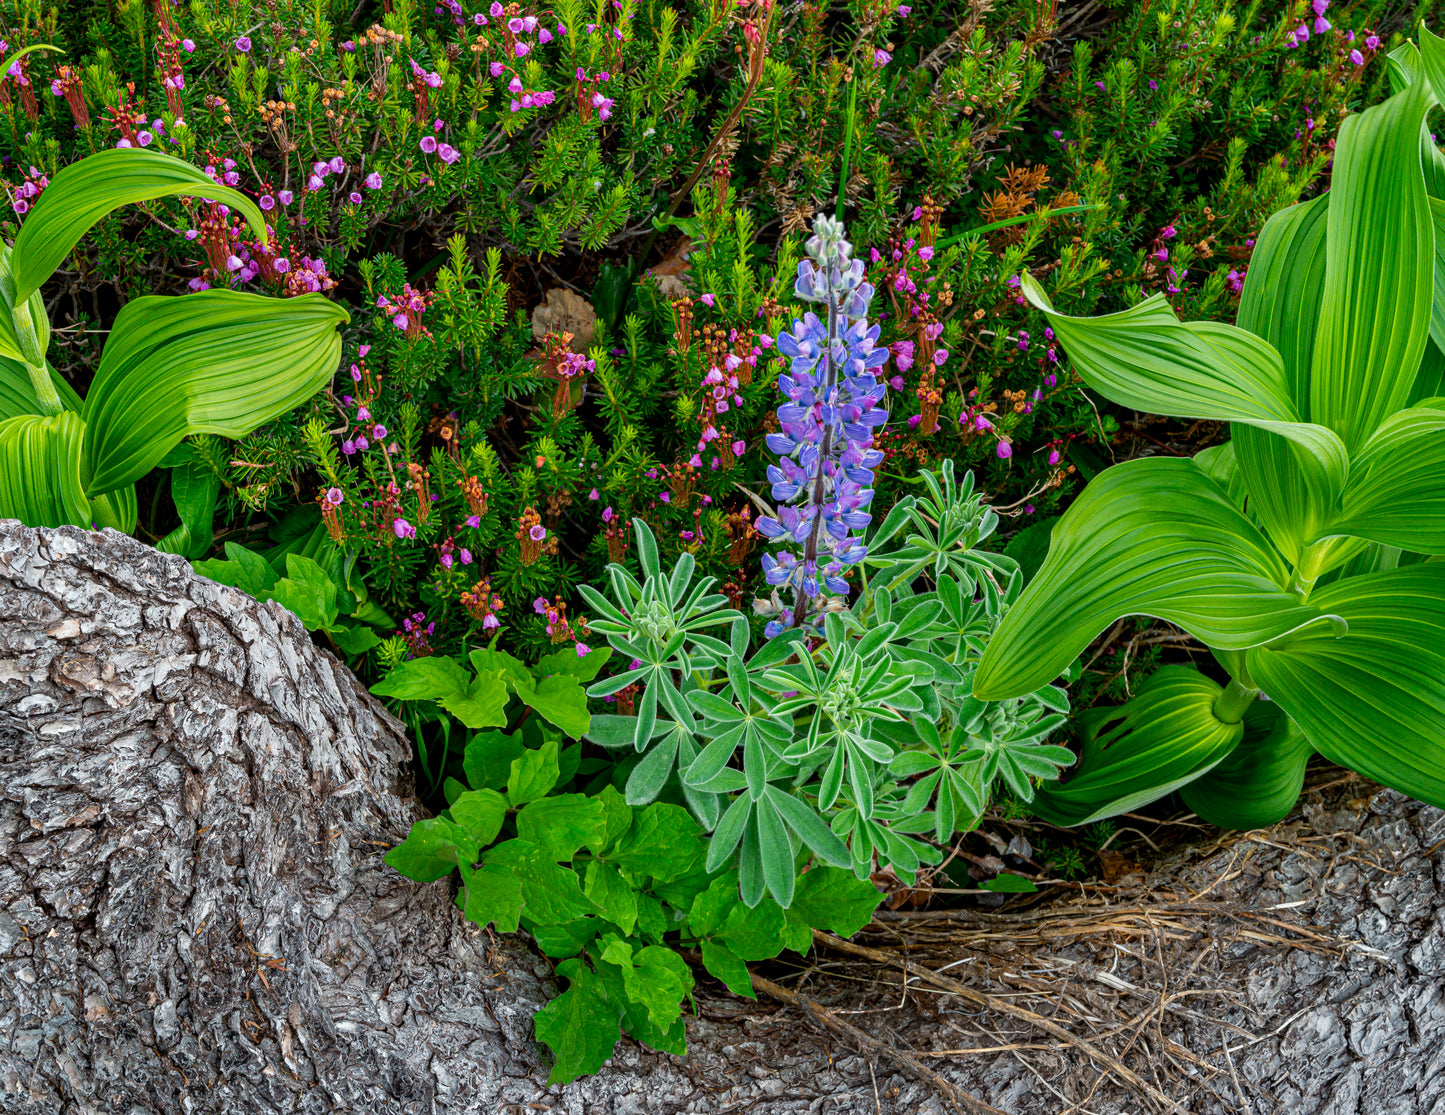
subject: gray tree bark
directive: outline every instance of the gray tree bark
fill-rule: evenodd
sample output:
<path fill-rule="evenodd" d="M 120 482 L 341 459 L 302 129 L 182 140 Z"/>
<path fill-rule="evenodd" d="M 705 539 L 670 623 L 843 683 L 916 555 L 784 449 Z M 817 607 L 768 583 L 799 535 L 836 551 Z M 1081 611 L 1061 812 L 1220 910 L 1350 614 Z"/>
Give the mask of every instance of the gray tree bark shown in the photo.
<path fill-rule="evenodd" d="M 514 938 L 498 941 L 460 920 L 445 884 L 413 885 L 381 862 L 418 815 L 406 772 L 411 746 L 401 727 L 289 612 L 196 577 L 186 563 L 112 532 L 38 531 L 0 522 L 0 1111 L 86 1113 L 415 1112 L 596 1115 L 941 1113 L 951 1108 L 892 1061 L 809 1030 L 798 1013 L 701 991 L 684 1059 L 623 1044 L 605 1072 L 564 1088 L 548 1087 L 530 1016 L 551 993 L 548 965 Z M 1357 783 L 1306 796 L 1301 813 L 1267 833 L 1210 838 L 1165 857 L 1145 881 L 1012 915 L 964 911 L 931 921 L 881 916 L 864 941 L 882 947 L 906 938 L 910 961 L 1050 1018 L 1156 1086 L 1187 1111 L 1260 1115 L 1445 1115 L 1445 813 Z M 802 980 L 771 973 L 895 1049 L 906 1049 L 958 1087 L 1013 1115 L 1158 1111 L 1158 1103 L 1118 1082 L 1090 1053 L 1009 1012 L 983 1008 L 902 973 L 823 950 Z"/>

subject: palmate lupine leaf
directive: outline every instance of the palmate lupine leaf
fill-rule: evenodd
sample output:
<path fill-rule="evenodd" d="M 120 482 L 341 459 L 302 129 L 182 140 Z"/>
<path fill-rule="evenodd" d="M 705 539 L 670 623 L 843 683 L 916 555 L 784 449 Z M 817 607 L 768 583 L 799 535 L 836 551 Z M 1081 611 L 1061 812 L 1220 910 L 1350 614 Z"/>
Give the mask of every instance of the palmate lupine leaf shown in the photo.
<path fill-rule="evenodd" d="M 1215 702 L 1223 691 L 1218 684 L 1189 666 L 1164 666 L 1150 676 L 1130 701 L 1116 708 L 1092 709 L 1080 716 L 1085 744 L 1077 773 L 1065 785 L 1044 787 L 1036 796 L 1033 807 L 1043 818 L 1061 825 L 1081 825 L 1137 809 L 1204 775 L 1230 755 L 1244 735 L 1243 722 L 1223 723 L 1214 715 Z"/>
<path fill-rule="evenodd" d="M 151 470 L 185 436 L 199 432 L 239 438 L 305 401 L 327 382 L 337 367 L 341 342 L 336 327 L 349 319 L 344 309 L 316 294 L 282 300 L 221 289 L 178 298 L 142 297 L 129 302 L 119 313 L 85 403 L 86 435 L 85 458 L 91 492 L 104 492 L 133 482 Z"/>
<path fill-rule="evenodd" d="M 1436 98 L 1428 82 L 1416 81 L 1385 102 L 1344 118 L 1337 141 L 1327 218 L 1327 253 L 1319 323 L 1312 355 L 1307 419 L 1335 430 L 1352 453 L 1408 400 L 1428 337 L 1433 298 L 1434 230 L 1421 163 L 1419 125 Z M 1427 73 L 1433 49 L 1422 40 Z"/>
<path fill-rule="evenodd" d="M 1029 693 L 1053 681 L 1098 634 L 1121 616 L 1144 613 L 1178 625 L 1211 646 L 1237 650 L 1258 645 L 1331 617 L 1284 590 L 1291 572 L 1261 532 L 1191 460 L 1147 457 L 1113 467 L 1094 480 L 1054 527 L 1048 559 L 1007 615 L 987 648 L 974 679 L 974 694 L 982 700 L 1000 700 Z"/>
<path fill-rule="evenodd" d="M 32 527 L 54 527 L 68 524 L 91 526 L 91 508 L 80 480 L 84 423 L 75 413 L 67 410 L 53 416 L 21 415 L 0 421 L 0 518 L 15 518 Z"/>
<path fill-rule="evenodd" d="M 11 261 L 17 300 L 24 300 L 39 289 L 90 228 L 106 214 L 124 205 L 177 195 L 191 195 L 226 203 L 244 216 L 259 240 L 266 240 L 265 221 L 256 203 L 240 192 L 216 182 L 192 164 L 151 148 L 105 149 L 64 167 L 55 175 L 30 214 L 26 217 L 16 238 Z"/>
<path fill-rule="evenodd" d="M 1338 639 L 1323 629 L 1302 632 L 1276 646 L 1251 649 L 1246 658 L 1254 681 L 1299 725 L 1316 749 L 1332 761 L 1427 803 L 1445 807 L 1445 564 L 1429 563 L 1345 579 L 1315 591 L 1311 602 L 1345 618 L 1350 630 Z"/>

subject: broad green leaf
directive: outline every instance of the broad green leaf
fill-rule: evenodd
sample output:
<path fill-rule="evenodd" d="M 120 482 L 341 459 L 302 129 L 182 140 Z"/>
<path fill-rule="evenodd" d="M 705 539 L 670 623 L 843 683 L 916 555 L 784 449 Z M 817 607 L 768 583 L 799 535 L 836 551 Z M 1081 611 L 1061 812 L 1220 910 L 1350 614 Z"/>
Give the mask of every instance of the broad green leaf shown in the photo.
<path fill-rule="evenodd" d="M 623 1002 L 622 1030 L 641 1044 L 680 1056 L 686 1052 L 685 1026 L 681 1017 L 675 1018 L 669 1027 L 655 1025 L 645 1005 L 630 1000 L 621 968 L 604 960 L 597 951 L 589 951 L 599 976 L 607 985 L 608 993 L 612 999 Z"/>
<path fill-rule="evenodd" d="M 1273 424 L 1298 422 L 1301 417 L 1289 395 L 1284 366 L 1279 353 L 1265 340 L 1242 329 L 1211 322 L 1180 323 L 1163 294 L 1158 294 L 1121 312 L 1090 318 L 1072 317 L 1055 312 L 1039 284 L 1026 271 L 1021 277 L 1021 289 L 1034 306 L 1044 312 L 1076 370 L 1089 386 L 1119 405 L 1146 412 L 1189 418 Z"/>
<path fill-rule="evenodd" d="M 1435 99 L 1428 83 L 1417 81 L 1382 103 L 1343 118 L 1337 137 L 1327 215 L 1327 249 L 1318 328 L 1312 355 L 1308 420 L 1335 429 L 1352 455 L 1388 416 L 1401 409 L 1409 396 L 1429 333 L 1433 300 L 1434 230 L 1421 162 L 1420 125 Z M 1422 33 L 1422 51 L 1428 73 L 1434 47 Z"/>
<path fill-rule="evenodd" d="M 427 656 L 404 661 L 391 670 L 386 677 L 371 687 L 372 694 L 407 700 L 437 700 L 459 693 L 465 694 L 471 679 L 465 668 L 453 659 L 443 656 Z"/>
<path fill-rule="evenodd" d="M 577 956 L 607 928 L 607 924 L 600 917 L 587 916 L 556 925 L 537 925 L 524 921 L 525 927 L 544 955 L 555 959 Z"/>
<path fill-rule="evenodd" d="M 531 673 L 523 663 L 509 653 L 489 647 L 475 649 L 468 656 L 474 671 L 479 674 L 489 671 L 499 673 L 506 682 L 514 687 L 520 684 L 531 685 L 533 680 Z"/>
<path fill-rule="evenodd" d="M 1432 283 L 1433 293 L 1431 308 L 1429 332 L 1431 339 L 1437 348 L 1445 344 L 1445 199 L 1432 196 L 1428 199 L 1435 234 Z"/>
<path fill-rule="evenodd" d="M 282 300 L 220 289 L 174 298 L 145 296 L 131 300 L 119 312 L 85 402 L 86 436 L 85 462 L 90 476 L 88 491 L 106 492 L 144 477 L 187 434 L 210 433 L 237 439 L 304 402 L 329 381 L 338 364 L 341 340 L 336 327 L 350 319 L 342 308 L 317 294 Z"/>
<path fill-rule="evenodd" d="M 1231 428 L 1232 443 L 1241 478 L 1248 492 L 1250 509 L 1261 518 L 1270 536 L 1290 563 L 1298 566 L 1307 544 L 1325 532 L 1337 514 L 1338 503 L 1350 470 L 1350 462 L 1341 439 L 1327 427 L 1302 423 L 1272 430 L 1236 422 Z"/>
<path fill-rule="evenodd" d="M 786 917 L 783 908 L 765 894 L 756 906 L 750 907 L 742 903 L 734 904 L 716 935 L 735 953 L 745 961 L 756 961 L 770 959 L 778 955 L 785 946 Z"/>
<path fill-rule="evenodd" d="M 509 697 L 506 684 L 499 673 L 492 671 L 484 671 L 470 679 L 464 692 L 452 692 L 440 698 L 440 705 L 468 727 L 476 729 L 504 726 L 508 721 L 504 711 Z"/>
<path fill-rule="evenodd" d="M 703 964 L 706 971 L 725 985 L 730 992 L 745 998 L 756 999 L 756 993 L 753 989 L 749 972 L 745 962 L 725 944 L 711 940 L 703 940 L 700 945 Z"/>
<path fill-rule="evenodd" d="M 884 896 L 870 881 L 858 879 L 851 870 L 816 865 L 798 877 L 790 912 L 800 917 L 812 927 L 825 930 L 844 938 L 850 937 L 867 925 Z"/>
<path fill-rule="evenodd" d="M 733 868 L 713 878 L 706 889 L 695 896 L 688 911 L 688 928 L 693 935 L 702 938 L 711 936 L 721 927 L 728 914 L 739 902 L 737 872 Z"/>
<path fill-rule="evenodd" d="M 673 772 L 679 744 L 678 732 L 674 729 L 652 748 L 633 769 L 626 784 L 626 799 L 629 805 L 640 806 L 654 801 Z"/>
<path fill-rule="evenodd" d="M 605 833 L 605 810 L 601 801 L 583 794 L 562 794 L 534 800 L 520 810 L 516 819 L 518 836 L 542 847 L 558 862 L 570 862 L 583 846 L 600 844 Z"/>
<path fill-rule="evenodd" d="M 1343 617 L 1349 625 L 1345 634 L 1337 639 L 1321 631 L 1302 632 L 1275 647 L 1251 649 L 1247 664 L 1256 683 L 1295 721 L 1318 751 L 1332 761 L 1425 802 L 1445 807 L 1445 564 L 1430 562 L 1338 581 L 1314 592 L 1312 602 Z"/>
<path fill-rule="evenodd" d="M 210 550 L 213 540 L 213 523 L 222 479 L 201 457 L 192 443 L 182 443 L 174 448 L 159 464 L 170 468 L 170 492 L 181 521 L 175 529 L 156 542 L 156 548 L 161 551 L 181 554 L 191 560 L 201 558 Z M 307 624 L 309 628 L 325 627 L 329 624 Z"/>
<path fill-rule="evenodd" d="M 558 744 L 556 740 L 547 740 L 540 748 L 527 750 L 511 763 L 506 792 L 510 803 L 514 808 L 542 798 L 552 790 L 560 776 L 558 761 Z"/>
<path fill-rule="evenodd" d="M 602 981 L 581 959 L 568 959 L 557 966 L 558 975 L 570 981 L 568 989 L 536 1013 L 534 1019 L 537 1038 L 553 1052 L 556 1062 L 548 1078 L 548 1084 L 567 1084 L 583 1075 L 596 1073 L 611 1056 L 621 1033 L 622 1004 L 609 997 Z"/>
<path fill-rule="evenodd" d="M 244 194 L 214 181 L 194 165 L 152 148 L 105 149 L 61 168 L 22 224 L 14 244 L 12 259 L 17 301 L 26 299 L 49 278 L 84 235 L 105 215 L 121 206 L 176 195 L 188 195 L 224 203 L 244 216 L 257 240 L 268 240 L 264 217 L 254 202 Z"/>
<path fill-rule="evenodd" d="M 1285 369 L 1288 392 L 1300 414 L 1308 413 L 1309 378 L 1324 281 L 1326 219 L 1330 194 L 1326 193 L 1309 201 L 1293 205 L 1270 216 L 1260 232 L 1253 250 L 1238 309 L 1237 326 L 1264 339 L 1280 354 Z"/>
<path fill-rule="evenodd" d="M 589 848 L 594 852 L 599 853 L 612 848 L 625 836 L 632 826 L 634 811 L 626 802 L 620 791 L 608 783 L 594 796 L 604 805 L 604 831 L 601 846 Z"/>
<path fill-rule="evenodd" d="M 1307 762 L 1313 751 L 1307 738 L 1277 704 L 1257 700 L 1245 713 L 1243 738 L 1234 751 L 1200 778 L 1181 787 L 1179 792 L 1186 805 L 1205 821 L 1226 828 L 1246 830 L 1269 826 L 1283 820 L 1294 806 L 1302 788 Z"/>
<path fill-rule="evenodd" d="M 522 756 L 526 748 L 519 736 L 495 731 L 477 732 L 467 743 L 464 752 L 463 766 L 469 786 L 478 790 L 485 788 L 501 790 L 507 786 L 513 762 Z"/>
<path fill-rule="evenodd" d="M 98 527 L 114 529 L 122 533 L 131 534 L 135 532 L 138 519 L 138 500 L 135 485 L 128 485 L 117 489 L 90 497 L 92 518 Z"/>
<path fill-rule="evenodd" d="M 522 700 L 549 721 L 575 739 L 581 739 L 591 727 L 586 695 L 577 678 L 563 674 L 553 674 L 533 684 L 529 678 L 526 683 L 517 683 L 515 689 Z"/>
<path fill-rule="evenodd" d="M 337 586 L 315 561 L 300 555 L 292 554 L 287 556 L 287 577 L 278 581 L 271 593 L 271 598 L 298 615 L 309 630 L 323 630 L 333 625 L 337 618 Z"/>
<path fill-rule="evenodd" d="M 539 925 L 561 924 L 583 916 L 601 914 L 602 908 L 583 894 L 577 872 L 556 863 L 546 849 L 525 840 L 513 839 L 496 845 L 482 853 L 485 864 L 509 867 L 513 870 L 522 887 L 524 916 Z"/>
<path fill-rule="evenodd" d="M 507 811 L 506 801 L 499 793 L 491 789 L 465 791 L 449 804 L 448 811 L 454 821 L 466 830 L 479 848 L 489 845 L 495 840 L 500 830 Z"/>
<path fill-rule="evenodd" d="M 253 596 L 261 598 L 275 586 L 279 579 L 277 574 L 261 555 L 236 543 L 226 542 L 224 546 L 226 559 L 212 559 L 194 562 L 193 567 L 197 573 L 220 583 L 236 587 Z"/>
<path fill-rule="evenodd" d="M 591 648 L 585 655 L 579 657 L 574 649 L 566 649 L 542 656 L 535 664 L 531 672 L 535 677 L 546 677 L 553 674 L 563 674 L 576 678 L 582 685 L 591 682 L 614 654 L 610 647 Z"/>
<path fill-rule="evenodd" d="M 684 808 L 667 803 L 655 803 L 635 812 L 632 827 L 606 859 L 636 877 L 650 877 L 657 882 L 664 882 L 690 874 L 702 867 L 706 853 L 701 829 Z"/>
<path fill-rule="evenodd" d="M 23 415 L 0 421 L 0 518 L 14 518 L 32 527 L 56 527 L 67 524 L 91 527 L 91 507 L 82 486 L 82 462 L 84 422 L 70 410 L 53 416 Z"/>
<path fill-rule="evenodd" d="M 449 875 L 461 862 L 472 864 L 477 856 L 476 844 L 467 831 L 459 825 L 443 818 L 429 818 L 414 823 L 406 840 L 386 853 L 384 861 L 400 874 L 419 882 L 431 882 Z"/>
<path fill-rule="evenodd" d="M 666 1030 L 680 1017 L 683 999 L 693 988 L 693 977 L 684 960 L 671 949 L 663 946 L 650 945 L 634 952 L 632 946 L 610 934 L 603 939 L 602 959 L 620 969 L 626 998 L 643 1008 L 653 1026 Z"/>
<path fill-rule="evenodd" d="M 1261 532 L 1191 460 L 1147 457 L 1113 467 L 1092 481 L 1055 527 L 1047 561 L 1008 613 L 987 648 L 974 678 L 974 695 L 988 701 L 1027 694 L 1053 681 L 1100 632 L 1122 616 L 1142 613 L 1174 623 L 1212 647 L 1236 649 L 1262 644 L 1325 618 L 1317 607 L 1303 605 L 1282 587 L 1289 583 L 1290 571 Z"/>
<path fill-rule="evenodd" d="M 604 910 L 603 916 L 625 934 L 631 934 L 637 922 L 637 891 L 621 877 L 616 867 L 600 860 L 594 859 L 587 863 L 584 878 L 584 894 Z"/>
<path fill-rule="evenodd" d="M 1326 533 L 1352 536 L 1414 552 L 1434 555 L 1445 554 L 1445 399 L 1433 399 L 1387 418 L 1364 445 L 1353 464 L 1342 498 L 1342 512 Z"/>
<path fill-rule="evenodd" d="M 350 658 L 356 658 L 382 644 L 373 628 L 362 626 L 337 625 L 329 628 L 327 633 L 334 641 L 338 649 Z"/>
<path fill-rule="evenodd" d="M 1066 784 L 1041 787 L 1033 805 L 1039 815 L 1057 825 L 1080 825 L 1134 810 L 1166 795 L 1211 770 L 1232 752 L 1243 736 L 1243 723 L 1222 723 L 1212 711 L 1223 689 L 1216 683 L 1189 666 L 1163 666 L 1148 678 L 1130 701 L 1118 707 L 1089 709 L 1079 716 L 1084 745 L 1077 772 Z"/>
<path fill-rule="evenodd" d="M 466 919 L 480 926 L 494 925 L 498 932 L 511 933 L 517 930 L 523 902 L 521 884 L 511 867 L 499 865 L 484 865 L 474 868 L 462 863 L 460 872 L 462 881 L 458 902 Z"/>

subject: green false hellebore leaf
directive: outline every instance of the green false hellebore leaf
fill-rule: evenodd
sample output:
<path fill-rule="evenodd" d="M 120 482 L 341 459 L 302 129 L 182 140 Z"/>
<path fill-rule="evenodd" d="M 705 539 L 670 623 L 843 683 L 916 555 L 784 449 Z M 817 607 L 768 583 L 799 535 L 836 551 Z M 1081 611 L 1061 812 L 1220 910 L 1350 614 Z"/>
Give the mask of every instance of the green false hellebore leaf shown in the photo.
<path fill-rule="evenodd" d="M 1344 118 L 1338 134 L 1327 216 L 1327 251 L 1319 323 L 1312 354 L 1308 419 L 1335 430 L 1352 453 L 1391 415 L 1407 402 L 1428 336 L 1433 299 L 1434 227 L 1421 166 L 1420 125 L 1436 98 L 1428 82 L 1417 81 L 1380 104 Z M 1427 73 L 1440 41 L 1425 33 L 1421 38 Z"/>
<path fill-rule="evenodd" d="M 149 471 L 188 433 L 210 433 L 239 438 L 305 401 L 330 379 L 338 363 L 341 341 L 336 327 L 349 319 L 344 309 L 316 294 L 281 300 L 226 290 L 211 290 L 178 298 L 143 297 L 132 300 L 119 313 L 85 403 L 86 436 L 85 455 L 89 492 L 105 492 L 133 482 Z"/>
<path fill-rule="evenodd" d="M 1300 415 L 1290 397 L 1282 358 L 1267 341 L 1242 329 L 1211 322 L 1179 322 L 1164 295 L 1158 294 L 1122 312 L 1090 318 L 1071 317 L 1056 312 L 1036 280 L 1026 273 L 1021 278 L 1021 291 L 1047 318 L 1074 365 L 1086 382 L 1112 401 L 1137 410 L 1181 417 L 1260 423 L 1272 426 L 1300 421 Z"/>
<path fill-rule="evenodd" d="M 1431 562 L 1341 580 L 1313 592 L 1311 602 L 1346 619 L 1349 631 L 1338 639 L 1323 629 L 1303 631 L 1276 646 L 1253 648 L 1247 656 L 1249 670 L 1256 683 L 1298 724 L 1316 750 L 1332 761 L 1425 802 L 1445 807 L 1445 564 Z"/>
<path fill-rule="evenodd" d="M 1041 788 L 1033 808 L 1050 822 L 1063 825 L 1081 825 L 1139 808 L 1200 777 L 1225 759 L 1239 743 L 1244 731 L 1243 723 L 1224 724 L 1214 715 L 1215 702 L 1223 691 L 1219 685 L 1190 666 L 1165 666 L 1153 673 L 1126 705 L 1089 710 L 1080 715 L 1084 746 L 1077 774 L 1063 785 Z"/>
<path fill-rule="evenodd" d="M 1174 622 L 1210 646 L 1236 650 L 1259 645 L 1330 617 L 1282 589 L 1291 573 L 1261 532 L 1191 460 L 1149 457 L 1114 466 L 1091 483 L 1055 526 L 1048 559 L 1007 615 L 986 650 L 974 678 L 974 695 L 988 701 L 1028 694 L 1054 680 L 1107 625 L 1126 615 L 1143 614 Z"/>
<path fill-rule="evenodd" d="M 91 507 L 81 483 L 84 422 L 70 410 L 52 416 L 22 415 L 0 421 L 0 518 L 15 518 L 32 527 L 54 527 L 67 524 L 91 526 Z"/>
<path fill-rule="evenodd" d="M 12 262 L 16 301 L 24 301 L 44 283 L 86 233 L 108 213 L 124 205 L 178 195 L 189 195 L 226 203 L 245 217 L 257 239 L 267 241 L 266 221 L 254 201 L 238 191 L 216 182 L 194 165 L 152 148 L 105 149 L 60 169 L 23 223 L 14 245 Z"/>
<path fill-rule="evenodd" d="M 1445 423 L 1445 399 L 1435 398 L 1388 417 L 1363 446 L 1352 465 L 1349 480 L 1342 495 L 1342 514 L 1330 525 L 1329 533 L 1356 537 L 1418 553 L 1445 555 Z"/>
<path fill-rule="evenodd" d="M 28 371 L 18 355 L 11 357 L 6 355 L 3 340 L 3 329 L 0 329 L 0 420 L 23 415 L 39 415 L 41 411 Z M 79 414 L 83 404 L 76 392 L 62 376 L 52 368 L 47 368 L 64 408 Z"/>
<path fill-rule="evenodd" d="M 1261 337 L 1279 353 L 1285 369 L 1287 392 L 1300 412 L 1307 412 L 1310 368 L 1324 280 L 1326 219 L 1330 194 L 1278 211 L 1267 220 L 1256 241 L 1241 295 L 1237 320 L 1238 327 Z"/>
<path fill-rule="evenodd" d="M 201 558 L 211 547 L 213 539 L 213 521 L 221 484 L 220 476 L 202 460 L 190 443 L 181 443 L 160 462 L 170 468 L 171 493 L 181 520 L 180 525 L 158 541 L 155 548 L 164 552 L 176 553 L 193 560 Z M 313 629 L 319 625 L 307 623 Z"/>
<path fill-rule="evenodd" d="M 1179 322 L 1161 294 L 1119 313 L 1092 318 L 1074 318 L 1053 313 L 1038 283 L 1024 275 L 1023 291 L 1048 317 L 1071 360 L 1087 383 L 1115 402 L 1139 410 L 1182 417 L 1230 421 L 1234 424 L 1237 461 L 1256 510 L 1289 559 L 1296 560 L 1305 540 L 1323 527 L 1334 507 L 1349 468 L 1345 446 L 1331 429 L 1301 421 L 1284 358 L 1268 341 L 1244 329 L 1211 322 Z M 1280 335 L 1293 344 L 1291 360 L 1300 360 L 1298 330 L 1308 325 L 1310 307 L 1269 307 L 1281 317 Z M 1262 309 L 1255 316 L 1273 322 Z"/>
<path fill-rule="evenodd" d="M 1283 819 L 1293 807 L 1300 794 L 1309 757 L 1314 752 L 1306 736 L 1273 702 L 1255 701 L 1244 714 L 1244 732 L 1238 747 L 1201 777 L 1179 788 L 1185 804 L 1206 822 L 1222 827 L 1246 830 L 1265 827 Z"/>

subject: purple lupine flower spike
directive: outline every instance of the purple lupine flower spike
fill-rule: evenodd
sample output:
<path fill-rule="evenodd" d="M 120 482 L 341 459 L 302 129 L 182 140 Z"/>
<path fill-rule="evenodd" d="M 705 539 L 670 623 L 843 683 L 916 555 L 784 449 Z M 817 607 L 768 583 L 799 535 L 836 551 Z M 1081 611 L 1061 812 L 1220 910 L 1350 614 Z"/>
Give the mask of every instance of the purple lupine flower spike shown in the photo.
<path fill-rule="evenodd" d="M 800 262 L 794 291 L 800 299 L 825 305 L 826 321 L 810 311 L 776 340 L 779 351 L 792 361 L 777 383 L 784 400 L 776 411 L 781 431 L 768 435 L 766 444 L 781 460 L 768 470 L 778 517 L 760 517 L 755 526 L 765 537 L 800 547 L 762 556 L 762 566 L 768 584 L 793 592 L 790 622 L 772 621 L 766 628 L 771 637 L 787 627 L 815 622 L 825 612 L 829 594 L 845 596 L 849 587 L 841 574 L 866 556 L 861 533 L 871 521 L 874 472 L 884 454 L 873 447 L 874 431 L 887 422 L 887 411 L 880 406 L 887 388 L 875 375 L 889 360 L 889 348 L 878 345 L 880 329 L 865 320 L 874 288 L 864 281 L 864 263 L 853 258 L 840 221 L 821 215 L 807 244 L 809 258 Z"/>

